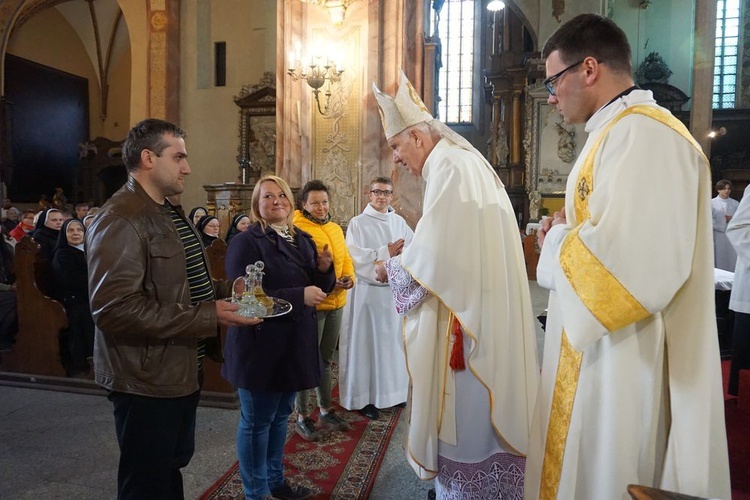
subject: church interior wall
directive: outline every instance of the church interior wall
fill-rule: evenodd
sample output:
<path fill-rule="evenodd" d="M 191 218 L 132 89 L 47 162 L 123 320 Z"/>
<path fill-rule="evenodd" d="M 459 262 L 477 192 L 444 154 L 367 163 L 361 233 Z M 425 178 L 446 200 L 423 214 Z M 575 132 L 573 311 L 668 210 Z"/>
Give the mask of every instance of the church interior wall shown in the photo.
<path fill-rule="evenodd" d="M 597 13 L 604 14 L 603 5 L 602 0 L 578 0 L 565 2 L 564 0 L 536 1 L 532 1 L 526 2 L 517 2 L 525 6 L 532 3 L 537 4 L 539 13 L 537 26 L 532 26 L 533 31 L 538 34 L 539 51 L 542 47 L 549 36 L 563 24 L 581 13 Z"/>
<path fill-rule="evenodd" d="M 641 8 L 638 4 L 617 2 L 613 8 L 612 17 L 626 33 L 631 44 L 633 68 L 635 72 L 651 52 L 658 52 L 673 73 L 668 83 L 682 90 L 685 94 L 690 95 L 692 87 L 692 70 L 694 45 L 692 36 L 685 36 L 694 32 L 694 12 L 692 8 L 685 8 L 685 0 L 664 0 L 650 3 L 648 8 Z M 691 104 L 689 100 L 683 109 L 688 110 Z"/>
<path fill-rule="evenodd" d="M 125 132 L 133 125 L 149 116 L 148 101 L 148 58 L 147 45 L 148 41 L 147 2 L 143 0 L 116 0 L 123 13 L 130 40 L 130 61 L 131 65 L 130 80 L 130 117 Z"/>
<path fill-rule="evenodd" d="M 188 207 L 206 202 L 203 185 L 237 180 L 239 174 L 237 161 L 239 110 L 232 100 L 244 86 L 257 83 L 266 71 L 278 73 L 279 101 L 291 98 L 281 116 L 287 137 L 278 143 L 278 171 L 295 187 L 316 176 L 349 188 L 347 199 L 353 200 L 342 223 L 363 205 L 362 183 L 377 173 L 397 176 L 401 192 L 410 196 L 395 202 L 416 203 L 400 207 L 412 225 L 419 217 L 420 185 L 392 163 L 379 128 L 371 125 L 378 120 L 369 85 L 375 80 L 388 92 L 394 90 L 398 68 L 404 68 L 420 90 L 422 83 L 421 51 L 411 46 L 422 43 L 417 33 L 429 32 L 427 25 L 416 30 L 413 18 L 429 19 L 432 1 L 424 0 L 417 5 L 399 0 L 361 1 L 351 5 L 342 28 L 333 28 L 323 8 L 286 0 L 298 17 L 286 21 L 277 15 L 279 2 L 268 0 L 177 0 L 180 41 L 179 70 L 179 122 L 187 131 L 192 174 L 182 203 Z M 124 28 L 116 45 L 124 48 L 114 57 L 110 67 L 108 113 L 104 123 L 99 118 L 101 106 L 90 34 L 71 24 L 72 16 L 65 12 L 74 8 L 87 10 L 87 2 L 71 2 L 41 11 L 13 33 L 7 52 L 88 78 L 90 90 L 91 137 L 102 136 L 121 141 L 130 126 L 154 113 L 149 108 L 149 5 L 165 3 L 151 0 L 97 0 L 98 9 L 122 8 Z M 673 72 L 669 83 L 691 95 L 693 32 L 694 11 L 681 0 L 652 1 L 645 10 L 637 0 L 581 0 L 577 2 L 525 0 L 507 0 L 507 4 L 524 19 L 539 51 L 547 37 L 564 22 L 582 12 L 602 12 L 614 18 L 625 30 L 633 46 L 634 70 L 651 51 L 658 51 Z M 285 72 L 287 46 L 281 33 L 284 21 L 293 23 L 286 28 L 299 34 L 306 45 L 317 32 L 354 44 L 346 76 L 355 74 L 350 102 L 357 119 L 345 131 L 351 150 L 334 164 L 323 152 L 331 121 L 316 115 L 310 90 L 304 82 L 291 82 Z M 462 131 L 481 151 L 485 150 L 492 115 L 484 102 L 475 128 Z M 220 41 L 227 43 L 226 87 L 214 86 L 214 43 Z M 477 30 L 487 32 L 487 16 L 477 16 Z M 476 82 L 480 97 L 485 83 L 480 75 Z M 479 75 L 488 58 L 480 57 Z"/>
<path fill-rule="evenodd" d="M 130 127 L 131 101 L 132 97 L 131 84 L 132 63 L 129 47 L 110 65 L 108 80 L 108 86 L 107 114 L 102 127 L 101 136 L 114 140 L 124 140 Z"/>
<path fill-rule="evenodd" d="M 97 74 L 78 35 L 62 15 L 55 9 L 46 9 L 35 16 L 13 33 L 9 41 L 7 52 L 13 55 L 84 78 L 88 79 L 89 107 L 89 128 L 93 138 L 101 133 L 101 123 L 96 117 L 100 115 L 101 103 Z"/>
<path fill-rule="evenodd" d="M 243 85 L 256 84 L 266 71 L 276 71 L 276 2 L 272 0 L 261 0 L 250 2 L 243 0 L 184 0 L 181 5 L 180 107 L 180 125 L 186 130 L 189 159 L 192 171 L 182 198 L 183 207 L 188 208 L 205 204 L 206 195 L 202 185 L 238 181 L 239 167 L 237 160 L 239 141 L 239 109 L 232 97 L 239 95 Z M 219 87 L 214 86 L 214 42 L 226 42 L 226 86 Z"/>

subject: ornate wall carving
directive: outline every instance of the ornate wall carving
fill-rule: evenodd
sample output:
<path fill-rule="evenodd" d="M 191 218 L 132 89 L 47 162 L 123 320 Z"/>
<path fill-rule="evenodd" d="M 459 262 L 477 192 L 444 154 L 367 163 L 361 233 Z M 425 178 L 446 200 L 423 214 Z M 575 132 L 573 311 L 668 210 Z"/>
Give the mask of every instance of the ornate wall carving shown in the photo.
<path fill-rule="evenodd" d="M 240 173 L 238 180 L 244 184 L 253 183 L 263 176 L 276 173 L 276 75 L 272 72 L 265 72 L 258 84 L 244 85 L 238 95 L 234 97 L 234 101 L 240 108 L 240 116 L 238 133 L 239 139 L 237 160 L 239 165 Z"/>
<path fill-rule="evenodd" d="M 313 110 L 313 127 L 316 131 L 313 141 L 314 162 L 312 176 L 325 182 L 331 189 L 332 216 L 339 222 L 346 222 L 359 212 L 356 202 L 355 187 L 360 167 L 359 156 L 359 145 L 362 141 L 360 124 L 361 120 L 361 81 L 355 68 L 361 67 L 360 52 L 360 27 L 354 27 L 338 40 L 338 45 L 346 56 L 348 70 L 344 71 L 339 82 L 331 84 L 331 94 L 328 104 L 328 117 Z"/>
<path fill-rule="evenodd" d="M 583 125 L 575 125 L 565 124 L 555 108 L 547 103 L 549 94 L 543 86 L 529 88 L 526 97 L 525 120 L 525 134 L 523 145 L 525 153 L 526 187 L 529 198 L 529 218 L 534 220 L 539 218 L 539 209 L 543 207 L 545 197 L 559 197 L 564 196 L 567 178 L 587 138 Z"/>

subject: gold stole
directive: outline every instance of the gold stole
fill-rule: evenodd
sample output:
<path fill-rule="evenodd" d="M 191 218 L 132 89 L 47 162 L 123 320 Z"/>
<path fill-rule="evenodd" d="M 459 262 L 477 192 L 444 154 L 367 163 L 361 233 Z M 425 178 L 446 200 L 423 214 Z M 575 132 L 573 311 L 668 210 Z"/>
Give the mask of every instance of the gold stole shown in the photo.
<path fill-rule="evenodd" d="M 572 288 L 587 308 L 610 333 L 651 315 L 610 272 L 585 245 L 578 235 L 582 225 L 589 218 L 588 201 L 594 187 L 593 173 L 595 156 L 603 140 L 618 121 L 631 114 L 640 114 L 656 120 L 670 127 L 691 143 L 702 154 L 701 148 L 683 124 L 668 112 L 654 107 L 641 105 L 627 108 L 613 118 L 594 143 L 578 174 L 574 196 L 575 221 L 579 224 L 566 237 L 561 246 L 560 253 L 561 266 Z M 560 482 L 565 449 L 580 372 L 583 353 L 575 351 L 570 344 L 566 333 L 563 329 L 558 368 L 553 395 L 547 432 L 539 498 L 543 500 L 556 498 Z"/>

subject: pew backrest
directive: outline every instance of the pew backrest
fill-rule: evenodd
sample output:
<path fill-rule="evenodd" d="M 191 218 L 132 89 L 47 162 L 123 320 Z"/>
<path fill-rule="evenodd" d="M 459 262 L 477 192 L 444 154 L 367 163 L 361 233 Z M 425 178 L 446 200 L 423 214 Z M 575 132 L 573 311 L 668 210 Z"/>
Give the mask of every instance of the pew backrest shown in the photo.
<path fill-rule="evenodd" d="M 31 237 L 25 236 L 15 247 L 14 271 L 16 278 L 16 288 L 19 329 L 13 351 L 3 355 L 0 370 L 13 372 L 65 377 L 65 372 L 60 360 L 59 330 L 67 327 L 68 321 L 63 305 L 42 293 L 36 284 L 36 274 L 40 266 L 36 263 L 39 246 Z"/>

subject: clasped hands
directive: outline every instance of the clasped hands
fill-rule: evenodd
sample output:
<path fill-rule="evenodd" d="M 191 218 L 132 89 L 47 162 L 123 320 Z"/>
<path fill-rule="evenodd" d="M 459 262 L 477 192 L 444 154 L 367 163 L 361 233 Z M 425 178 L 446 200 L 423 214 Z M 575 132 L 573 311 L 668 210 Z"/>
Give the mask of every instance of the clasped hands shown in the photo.
<path fill-rule="evenodd" d="M 544 240 L 551 227 L 560 224 L 567 224 L 564 206 L 560 211 L 556 211 L 551 218 L 546 218 L 541 221 L 541 228 L 537 230 L 537 241 L 540 248 L 542 248 Z"/>
<path fill-rule="evenodd" d="M 385 261 L 376 261 L 375 272 L 375 277 L 376 281 L 383 283 L 388 283 L 388 279 L 387 272 L 385 268 Z M 391 258 L 401 254 L 403 250 L 405 242 L 404 238 L 401 238 L 393 242 L 388 243 L 387 247 Z"/>

